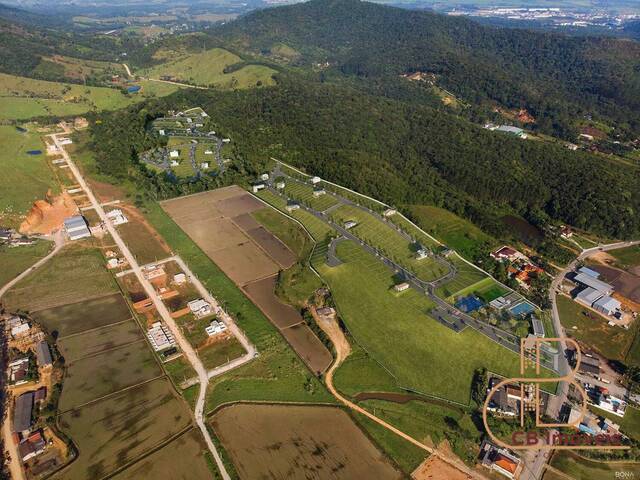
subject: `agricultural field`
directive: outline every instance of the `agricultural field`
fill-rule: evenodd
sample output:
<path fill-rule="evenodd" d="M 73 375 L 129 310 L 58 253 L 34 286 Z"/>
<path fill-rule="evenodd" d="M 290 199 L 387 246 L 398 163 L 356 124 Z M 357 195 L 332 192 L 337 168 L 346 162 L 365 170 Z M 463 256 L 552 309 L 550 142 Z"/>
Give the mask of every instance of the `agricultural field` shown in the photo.
<path fill-rule="evenodd" d="M 156 480 L 174 480 L 179 479 L 202 480 L 209 480 L 217 477 L 217 470 L 199 430 L 191 429 L 166 445 L 113 477 L 114 480 L 127 480 L 139 478 L 148 478 Z"/>
<path fill-rule="evenodd" d="M 0 73 L 0 120 L 23 120 L 36 117 L 47 116 L 72 116 L 82 114 L 94 110 L 115 110 L 146 99 L 168 95 L 177 90 L 179 86 L 148 81 L 143 81 L 136 83 L 144 88 L 138 93 L 133 95 L 123 94 L 119 89 L 104 87 L 94 87 L 33 79 Z"/>
<path fill-rule="evenodd" d="M 337 267 L 329 267 L 325 264 L 315 265 L 331 289 L 338 309 L 352 336 L 367 351 L 371 358 L 383 365 L 395 377 L 396 385 L 443 397 L 465 404 L 469 403 L 471 380 L 475 369 L 483 367 L 505 376 L 512 376 L 517 373 L 519 364 L 517 355 L 497 345 L 469 327 L 459 334 L 430 318 L 427 313 L 433 306 L 426 297 L 413 290 L 406 291 L 400 296 L 395 295 L 389 290 L 395 283 L 391 272 L 379 261 L 351 242 L 340 242 L 337 249 L 338 256 L 345 262 Z M 466 352 L 463 357 L 458 352 Z"/>
<path fill-rule="evenodd" d="M 16 285 L 3 298 L 3 302 L 9 310 L 19 310 L 38 311 L 86 299 L 117 292 L 117 286 L 113 278 L 106 269 L 104 259 L 98 249 L 85 249 L 78 245 L 70 245 L 65 248 L 37 271 L 37 275 L 30 275 Z"/>
<path fill-rule="evenodd" d="M 176 396 L 168 380 L 158 379 L 124 391 L 100 401 L 66 412 L 57 418 L 58 425 L 78 446 L 80 453 L 79 457 L 67 467 L 52 477 L 57 480 L 80 480 L 88 478 L 101 478 L 162 444 L 191 424 L 191 418 L 185 403 Z"/>
<path fill-rule="evenodd" d="M 282 401 L 324 403 L 336 402 L 320 382 L 308 370 L 299 358 L 291 349 L 273 325 L 255 305 L 244 295 L 240 289 L 157 204 L 147 203 L 147 217 L 168 242 L 173 250 L 187 262 L 208 290 L 217 298 L 224 299 L 226 309 L 237 321 L 239 326 L 256 346 L 261 355 L 249 363 L 222 375 L 211 379 L 205 411 L 210 412 L 223 403 L 245 400 L 266 401 Z M 183 390 L 185 397 L 193 398 L 193 389 Z"/>
<path fill-rule="evenodd" d="M 142 340 L 143 336 L 139 327 L 133 319 L 129 319 L 121 322 L 108 325 L 105 327 L 100 327 L 69 336 L 59 337 L 58 342 L 58 349 L 64 358 L 67 364 L 88 356 L 96 355 L 119 346 L 128 344 Z"/>
<path fill-rule="evenodd" d="M 579 456 L 577 453 L 564 450 L 555 452 L 551 461 L 551 466 L 565 473 L 575 480 L 590 480 L 602 478 L 615 478 L 616 472 L 629 472 L 631 475 L 627 478 L 634 478 L 640 475 L 640 463 L 607 463 L 599 461 L 592 461 Z M 544 480 L 564 478 L 557 475 L 555 477 L 545 474 Z"/>
<path fill-rule="evenodd" d="M 128 222 L 117 226 L 118 232 L 133 254 L 139 264 L 142 265 L 160 260 L 170 256 L 170 252 L 163 240 L 146 222 L 137 210 L 119 204 L 119 206 L 127 217 Z"/>
<path fill-rule="evenodd" d="M 145 341 L 141 341 L 110 349 L 98 354 L 77 360 L 66 365 L 64 385 L 58 408 L 60 412 L 65 412 L 75 407 L 103 397 L 107 395 L 160 376 L 162 372 L 151 350 Z"/>
<path fill-rule="evenodd" d="M 0 269 L 0 286 L 4 285 L 31 266 L 50 252 L 53 247 L 53 243 L 43 240 L 38 240 L 35 244 L 26 246 L 13 247 L 5 246 L 0 246 L 0 261 L 2 264 L 2 269 Z"/>
<path fill-rule="evenodd" d="M 74 303 L 69 303 L 37 311 L 33 313 L 35 319 L 51 332 L 57 331 L 61 338 L 88 330 L 114 324 L 131 318 L 131 313 L 121 294 L 113 293 Z"/>
<path fill-rule="evenodd" d="M 58 194 L 59 190 L 54 174 L 47 162 L 45 146 L 34 126 L 29 124 L 19 128 L 14 126 L 2 125 L 0 129 L 0 143 L 3 147 L 0 153 L 0 164 L 3 174 L 0 180 L 0 226 L 18 227 L 35 200 L 44 199 L 49 190 L 53 194 Z M 4 105 L 3 99 L 0 104 Z M 5 107 L 0 106 L 0 110 Z"/>
<path fill-rule="evenodd" d="M 558 295 L 557 302 L 560 319 L 566 331 L 567 335 L 596 350 L 608 359 L 613 360 L 625 361 L 632 345 L 637 331 L 637 325 L 632 326 L 629 330 L 614 326 L 609 326 L 606 320 L 600 315 L 563 295 Z"/>
<path fill-rule="evenodd" d="M 249 405 L 235 405 L 222 409 L 214 415 L 211 424 L 233 462 L 241 478 L 258 478 L 270 476 L 274 478 L 300 478 L 308 476 L 311 471 L 316 478 L 350 479 L 355 478 L 397 479 L 403 476 L 355 424 L 346 412 L 335 407 L 317 406 Z"/>
<path fill-rule="evenodd" d="M 441 277 L 447 273 L 447 268 L 432 257 L 417 259 L 416 254 L 418 247 L 405 238 L 393 227 L 359 208 L 347 205 L 343 205 L 329 213 L 331 217 L 335 222 L 342 224 L 348 221 L 354 221 L 358 224 L 349 231 L 370 245 L 378 249 L 390 258 L 406 268 L 423 281 L 431 281 Z"/>
<path fill-rule="evenodd" d="M 185 55 L 177 52 L 165 56 L 166 62 L 140 72 L 143 76 L 157 79 L 163 77 L 169 77 L 178 82 L 186 83 L 194 85 L 239 89 L 261 86 L 273 85 L 275 82 L 272 77 L 277 71 L 265 66 L 248 64 L 226 74 L 225 70 L 234 65 L 243 63 L 242 59 L 236 55 L 224 49 L 215 48 L 204 52 Z"/>
<path fill-rule="evenodd" d="M 485 233 L 469 221 L 458 216 L 453 213 L 439 207 L 422 205 L 410 205 L 405 207 L 418 226 L 448 246 L 467 258 L 471 259 L 477 252 L 489 249 L 497 244 L 497 240 Z M 397 220 L 392 217 L 392 221 Z"/>

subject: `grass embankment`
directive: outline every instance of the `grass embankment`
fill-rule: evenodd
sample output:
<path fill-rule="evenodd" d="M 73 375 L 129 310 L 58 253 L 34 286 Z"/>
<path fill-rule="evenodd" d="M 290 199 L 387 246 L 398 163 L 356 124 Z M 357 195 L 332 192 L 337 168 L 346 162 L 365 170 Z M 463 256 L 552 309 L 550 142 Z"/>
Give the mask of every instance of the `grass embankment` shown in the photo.
<path fill-rule="evenodd" d="M 35 127 L 28 125 L 23 127 L 24 133 L 13 126 L 0 126 L 0 144 L 3 148 L 0 152 L 0 166 L 3 172 L 0 178 L 0 226 L 18 227 L 35 200 L 44 198 L 48 190 L 58 194 L 58 189 L 55 177 L 46 160 L 46 150 L 38 132 L 35 131 Z M 27 152 L 40 150 L 40 154 L 30 156 Z M 0 106 L 0 111 L 5 107 Z"/>
<path fill-rule="evenodd" d="M 617 478 L 616 473 L 624 472 L 629 474 L 618 478 L 636 478 L 640 473 L 640 463 L 611 463 L 591 461 L 581 457 L 576 453 L 565 450 L 561 450 L 555 452 L 551 461 L 551 466 L 563 472 L 576 480 L 611 479 Z M 566 478 L 549 471 L 544 477 L 544 480 L 553 480 L 562 478 Z"/>
<path fill-rule="evenodd" d="M 410 205 L 405 207 L 418 226 L 436 238 L 468 259 L 472 259 L 477 252 L 490 249 L 498 244 L 497 240 L 480 229 L 470 222 L 444 209 L 435 206 L 417 205 Z"/>
<path fill-rule="evenodd" d="M 616 260 L 616 266 L 626 270 L 636 266 L 640 265 L 640 245 L 633 245 L 635 246 L 627 247 L 622 249 L 612 250 L 607 253 L 613 256 Z"/>
<path fill-rule="evenodd" d="M 229 73 L 225 73 L 226 69 L 243 62 L 240 57 L 224 49 L 216 48 L 199 53 L 186 55 L 175 52 L 172 58 L 166 62 L 141 72 L 143 76 L 157 79 L 163 76 L 169 76 L 176 81 L 201 86 L 213 86 L 221 88 L 248 88 L 263 85 L 272 85 L 276 82 L 272 78 L 276 71 L 266 66 L 249 64 Z"/>

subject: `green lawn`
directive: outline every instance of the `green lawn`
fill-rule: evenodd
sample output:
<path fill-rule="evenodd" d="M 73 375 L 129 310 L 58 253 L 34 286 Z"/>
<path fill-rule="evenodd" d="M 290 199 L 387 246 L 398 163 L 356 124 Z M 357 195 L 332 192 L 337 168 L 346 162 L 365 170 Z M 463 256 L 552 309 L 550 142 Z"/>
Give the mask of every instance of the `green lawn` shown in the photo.
<path fill-rule="evenodd" d="M 483 283 L 479 284 L 478 282 L 483 282 L 488 278 L 486 274 L 466 262 L 455 253 L 446 258 L 447 260 L 455 266 L 457 273 L 453 279 L 438 289 L 436 293 L 442 298 L 446 298 L 452 300 L 470 287 L 475 288 L 474 285 L 484 285 Z"/>
<path fill-rule="evenodd" d="M 240 343 L 234 336 L 198 350 L 198 354 L 206 369 L 212 369 L 227 363 L 234 359 L 238 358 L 246 353 L 244 349 Z"/>
<path fill-rule="evenodd" d="M 54 194 L 59 191 L 54 175 L 46 160 L 46 150 L 40 136 L 32 125 L 26 125 L 27 132 L 20 132 L 15 126 L 0 126 L 0 143 L 2 147 L 0 154 L 0 164 L 3 174 L 0 178 L 0 225 L 18 227 L 35 200 L 43 199 L 50 188 Z M 30 155 L 25 152 L 39 149 L 42 153 L 38 155 Z M 4 108 L 4 102 L 0 99 L 0 109 Z"/>
<path fill-rule="evenodd" d="M 326 193 L 316 197 L 313 195 L 314 191 L 314 187 L 309 184 L 303 184 L 290 180 L 286 182 L 284 192 L 286 196 L 299 202 L 309 206 L 315 210 L 319 211 L 323 211 L 339 203 L 332 195 Z"/>
<path fill-rule="evenodd" d="M 591 461 L 584 458 L 580 457 L 575 453 L 564 450 L 554 452 L 554 454 L 550 465 L 569 475 L 576 480 L 612 479 L 619 478 L 638 478 L 640 475 L 640 463 L 610 463 Z M 620 477 L 616 477 L 616 472 L 629 472 L 629 476 Z M 544 479 L 553 478 L 566 478 L 561 476 L 549 477 L 545 475 Z"/>
<path fill-rule="evenodd" d="M 627 248 L 612 250 L 607 253 L 615 257 L 617 266 L 623 269 L 627 269 L 636 266 L 640 265 L 640 245 L 635 245 Z"/>
<path fill-rule="evenodd" d="M 230 73 L 225 73 L 225 69 L 231 66 L 242 62 L 241 58 L 224 49 L 216 48 L 204 52 L 187 55 L 176 53 L 174 57 L 164 63 L 140 72 L 143 76 L 157 79 L 161 76 L 172 76 L 176 81 L 203 86 L 212 86 L 224 88 L 247 88 L 259 85 L 271 85 L 275 83 L 271 76 L 277 72 L 269 67 L 258 65 L 246 65 Z"/>
<path fill-rule="evenodd" d="M 52 243 L 44 240 L 38 240 L 35 244 L 26 246 L 12 247 L 4 246 L 0 246 L 0 262 L 3 266 L 0 270 L 0 286 L 4 285 L 21 273 L 30 267 L 40 259 L 47 255 L 52 249 Z"/>
<path fill-rule="evenodd" d="M 473 224 L 449 211 L 435 206 L 417 205 L 410 205 L 405 207 L 418 226 L 467 258 L 473 258 L 478 251 L 488 249 L 497 244 L 497 240 L 485 233 Z M 393 222 L 396 218 L 392 217 Z"/>
<path fill-rule="evenodd" d="M 567 335 L 595 349 L 608 359 L 624 361 L 631 347 L 637 327 L 633 326 L 628 330 L 614 326 L 609 326 L 606 320 L 595 312 L 582 306 L 564 295 L 558 295 L 557 301 L 560 318 Z"/>
<path fill-rule="evenodd" d="M 75 84 L 46 81 L 0 73 L 0 120 L 19 120 L 42 116 L 68 116 L 81 114 L 94 110 L 116 110 L 141 101 L 170 94 L 177 90 L 178 86 L 156 82 L 144 81 L 135 83 L 143 87 L 139 93 L 128 95 L 122 93 L 119 89 L 104 87 L 92 87 Z"/>
<path fill-rule="evenodd" d="M 354 338 L 376 360 L 386 367 L 396 378 L 399 386 L 430 394 L 441 396 L 465 404 L 469 402 L 471 380 L 475 369 L 483 367 L 506 376 L 513 376 L 518 372 L 519 362 L 517 355 L 497 345 L 472 329 L 467 329 L 461 333 L 456 333 L 430 318 L 427 313 L 433 306 L 427 298 L 412 290 L 401 296 L 395 296 L 388 290 L 394 283 L 390 272 L 376 259 L 351 242 L 343 242 L 338 245 L 338 254 L 346 263 L 334 268 L 322 264 L 317 267 L 330 287 L 342 317 Z"/>
<path fill-rule="evenodd" d="M 348 221 L 354 221 L 358 224 L 349 231 L 370 245 L 381 250 L 384 254 L 412 272 L 419 278 L 425 281 L 431 281 L 444 275 L 448 271 L 445 267 L 430 257 L 419 260 L 416 257 L 416 246 L 406 239 L 393 227 L 361 209 L 353 206 L 344 205 L 334 210 L 329 214 L 336 223 L 343 224 Z"/>

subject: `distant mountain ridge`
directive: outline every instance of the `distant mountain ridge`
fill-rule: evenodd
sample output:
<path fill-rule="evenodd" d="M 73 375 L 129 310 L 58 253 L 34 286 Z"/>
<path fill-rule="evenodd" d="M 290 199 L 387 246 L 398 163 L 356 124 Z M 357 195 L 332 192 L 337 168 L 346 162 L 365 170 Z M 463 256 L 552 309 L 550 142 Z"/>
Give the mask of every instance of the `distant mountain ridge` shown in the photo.
<path fill-rule="evenodd" d="M 216 36 L 241 48 L 262 54 L 281 42 L 301 52 L 300 63 L 327 62 L 342 75 L 372 78 L 395 76 L 411 71 L 424 71 L 436 74 L 442 86 L 470 101 L 493 101 L 510 108 L 526 108 L 547 125 L 547 130 L 562 134 L 576 115 L 597 113 L 619 123 L 624 130 L 640 133 L 640 43 L 611 38 L 573 37 L 550 33 L 484 26 L 466 18 L 445 16 L 425 11 L 408 10 L 355 0 L 313 0 L 304 3 L 252 12 L 212 32 Z"/>

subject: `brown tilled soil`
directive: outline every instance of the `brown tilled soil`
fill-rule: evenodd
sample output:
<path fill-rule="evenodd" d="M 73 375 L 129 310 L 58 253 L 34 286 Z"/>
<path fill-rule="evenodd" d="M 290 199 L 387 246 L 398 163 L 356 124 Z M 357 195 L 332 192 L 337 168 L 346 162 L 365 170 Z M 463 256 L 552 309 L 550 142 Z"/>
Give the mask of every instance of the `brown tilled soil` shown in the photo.
<path fill-rule="evenodd" d="M 411 477 L 415 480 L 467 480 L 472 478 L 472 477 L 450 465 L 438 457 L 433 455 L 428 458 L 412 473 Z"/>
<path fill-rule="evenodd" d="M 237 469 L 240 478 L 254 479 L 268 479 L 297 478 L 345 480 L 358 479 L 375 479 L 379 480 L 400 479 L 402 475 L 355 424 L 348 414 L 339 408 L 323 406 L 261 405 L 237 404 L 222 409 L 213 416 L 212 425 Z"/>
<path fill-rule="evenodd" d="M 275 260 L 283 269 L 287 269 L 296 263 L 296 257 L 287 246 L 283 244 L 280 240 L 263 227 L 259 227 L 246 232 L 255 242 L 267 252 L 269 256 Z"/>
<path fill-rule="evenodd" d="M 284 329 L 303 322 L 304 321 L 299 312 L 292 307 L 281 302 L 275 294 L 274 291 L 276 285 L 277 277 L 274 276 L 245 285 L 243 289 L 247 295 L 279 329 Z"/>
<path fill-rule="evenodd" d="M 633 274 L 610 266 L 601 265 L 597 265 L 592 268 L 600 273 L 600 278 L 614 286 L 616 293 L 625 297 L 636 303 L 640 303 L 640 277 Z"/>
<path fill-rule="evenodd" d="M 329 351 L 313 332 L 304 322 L 285 329 L 281 330 L 282 335 L 307 365 L 312 372 L 317 373 L 322 373 L 331 365 L 333 358 Z"/>

